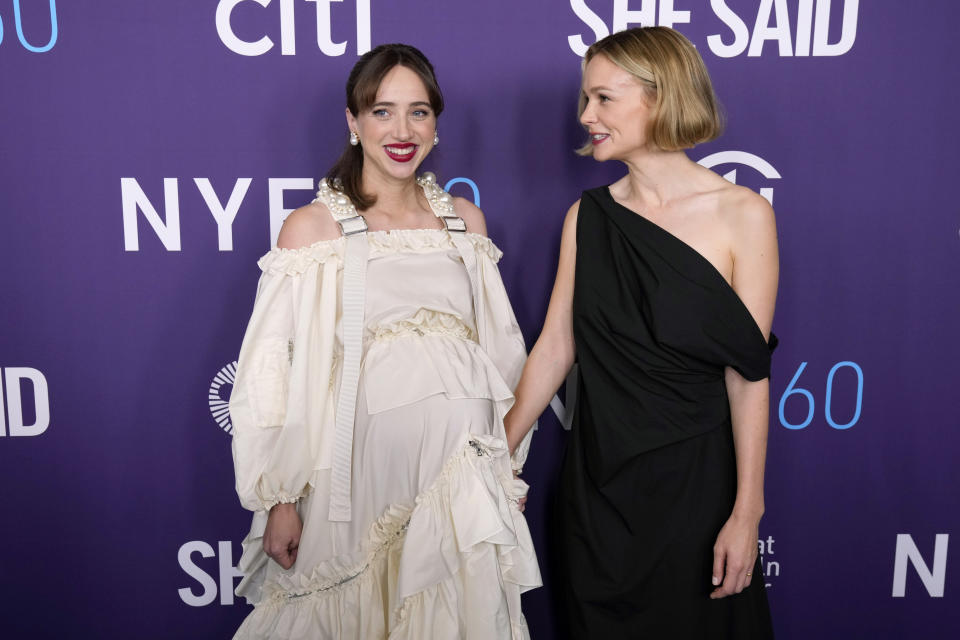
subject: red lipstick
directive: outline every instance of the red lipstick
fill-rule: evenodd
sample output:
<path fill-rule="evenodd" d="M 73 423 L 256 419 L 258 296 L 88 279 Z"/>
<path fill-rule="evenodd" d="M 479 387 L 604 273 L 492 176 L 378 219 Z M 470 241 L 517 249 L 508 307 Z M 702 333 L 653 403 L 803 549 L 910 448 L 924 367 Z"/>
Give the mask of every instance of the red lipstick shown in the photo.
<path fill-rule="evenodd" d="M 417 145 L 410 143 L 398 143 L 394 144 L 386 145 L 383 147 L 386 153 L 392 160 L 403 163 L 408 162 L 414 158 L 417 147 Z"/>

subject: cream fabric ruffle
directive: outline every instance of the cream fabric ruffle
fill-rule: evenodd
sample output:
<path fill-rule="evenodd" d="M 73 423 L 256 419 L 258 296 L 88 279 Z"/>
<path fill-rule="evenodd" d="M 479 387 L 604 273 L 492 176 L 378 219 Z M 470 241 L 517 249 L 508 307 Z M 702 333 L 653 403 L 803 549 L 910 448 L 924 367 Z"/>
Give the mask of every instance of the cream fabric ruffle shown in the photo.
<path fill-rule="evenodd" d="M 330 559 L 303 573 L 281 575 L 263 585 L 259 603 L 237 632 L 234 640 L 346 638 L 405 640 L 460 640 L 526 639 L 530 636 L 520 610 L 520 593 L 542 584 L 529 531 L 515 504 L 526 492 L 526 484 L 510 475 L 504 440 L 490 435 L 469 435 L 432 484 L 416 498 L 413 505 L 390 505 L 370 529 L 366 539 L 355 553 Z M 262 528 L 254 527 L 245 541 L 241 568 L 255 593 L 266 570 L 266 557 L 262 549 Z"/>
<path fill-rule="evenodd" d="M 265 273 L 288 275 L 298 275 L 303 273 L 314 264 L 326 262 L 332 256 L 339 257 L 341 264 L 345 254 L 346 238 L 342 236 L 332 240 L 318 242 L 306 247 L 297 249 L 274 248 L 258 261 L 259 268 Z M 446 230 L 420 229 L 400 230 L 367 232 L 371 259 L 381 254 L 398 253 L 422 253 L 440 249 L 455 248 Z M 502 252 L 488 237 L 473 233 L 466 233 L 465 236 L 478 251 L 485 254 L 496 264 L 502 256 Z"/>
<path fill-rule="evenodd" d="M 418 401 L 438 393 L 443 393 L 449 398 L 487 398 L 498 403 L 513 401 L 513 395 L 496 366 L 478 343 L 454 335 L 471 329 L 452 321 L 443 325 L 438 319 L 450 316 L 424 310 L 410 325 L 390 325 L 385 335 L 402 337 L 374 340 L 367 351 L 364 362 L 367 393 L 367 411 L 374 414 Z M 438 322 L 431 322 L 426 316 L 432 316 Z"/>

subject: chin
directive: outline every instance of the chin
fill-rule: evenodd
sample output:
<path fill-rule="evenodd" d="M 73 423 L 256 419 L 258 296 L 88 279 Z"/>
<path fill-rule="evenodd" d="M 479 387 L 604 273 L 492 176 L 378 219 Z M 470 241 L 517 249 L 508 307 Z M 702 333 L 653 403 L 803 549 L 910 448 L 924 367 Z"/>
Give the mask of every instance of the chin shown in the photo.
<path fill-rule="evenodd" d="M 389 164 L 380 164 L 380 170 L 390 178 L 400 180 L 409 179 L 415 175 L 420 163 L 414 159 L 408 163 L 402 164 L 390 162 Z"/>
<path fill-rule="evenodd" d="M 421 163 L 415 160 L 414 160 L 405 165 L 393 167 L 391 173 L 395 177 L 401 179 L 410 179 L 416 175 Z"/>
<path fill-rule="evenodd" d="M 611 154 L 605 150 L 594 149 L 592 156 L 596 161 L 600 162 L 604 162 L 608 160 L 612 159 Z"/>

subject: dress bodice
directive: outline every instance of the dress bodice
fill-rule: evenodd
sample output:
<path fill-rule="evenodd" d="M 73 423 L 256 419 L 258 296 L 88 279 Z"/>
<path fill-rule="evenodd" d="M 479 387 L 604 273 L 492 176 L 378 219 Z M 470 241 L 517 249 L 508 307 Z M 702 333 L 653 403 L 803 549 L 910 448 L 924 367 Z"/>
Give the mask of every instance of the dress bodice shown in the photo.
<path fill-rule="evenodd" d="M 368 349 L 372 340 L 388 340 L 412 335 L 439 334 L 476 341 L 476 326 L 470 281 L 458 251 L 449 241 L 444 230 L 402 230 L 389 232 L 372 232 L 392 236 L 402 236 L 407 248 L 372 256 L 368 262 L 365 304 L 365 343 Z M 418 239 L 426 242 L 419 245 L 414 244 Z"/>
<path fill-rule="evenodd" d="M 732 367 L 748 380 L 761 380 L 770 374 L 770 350 L 777 342 L 773 336 L 769 344 L 741 299 L 712 264 L 675 236 L 616 202 L 605 187 L 584 192 L 579 210 L 573 324 L 581 373 L 574 426 L 590 432 L 589 460 L 597 477 L 613 477 L 625 463 L 644 452 L 705 433 L 729 422 L 730 412 L 724 379 L 725 367 Z"/>
<path fill-rule="evenodd" d="M 453 398 L 485 398 L 500 400 L 511 396 L 510 390 L 489 357 L 479 345 L 472 287 L 462 257 L 445 230 L 395 230 L 391 232 L 367 232 L 373 250 L 367 263 L 364 323 L 364 353 L 361 374 L 366 390 L 367 410 L 376 413 L 421 400 L 438 392 Z M 486 239 L 471 235 L 475 247 L 484 244 Z"/>

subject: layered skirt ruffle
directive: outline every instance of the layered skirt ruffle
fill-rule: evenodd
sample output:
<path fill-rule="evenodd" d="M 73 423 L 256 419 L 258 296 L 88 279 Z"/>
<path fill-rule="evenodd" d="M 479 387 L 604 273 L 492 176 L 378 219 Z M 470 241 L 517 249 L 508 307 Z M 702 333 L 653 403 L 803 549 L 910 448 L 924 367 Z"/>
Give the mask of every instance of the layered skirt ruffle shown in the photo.
<path fill-rule="evenodd" d="M 246 540 L 240 568 L 246 576 L 236 592 L 257 604 L 238 631 L 235 640 L 262 639 L 314 640 L 318 638 L 414 640 L 504 639 L 515 640 L 530 638 L 520 607 L 520 593 L 542 584 L 530 534 L 516 501 L 526 493 L 526 484 L 512 477 L 504 441 L 492 435 L 467 434 L 432 483 L 417 495 L 412 505 L 391 504 L 369 528 L 365 539 L 352 552 L 332 557 L 303 572 L 285 572 L 267 577 L 267 559 L 261 545 L 265 514 L 259 514 Z"/>

